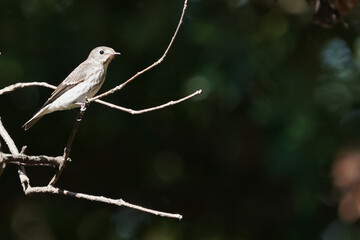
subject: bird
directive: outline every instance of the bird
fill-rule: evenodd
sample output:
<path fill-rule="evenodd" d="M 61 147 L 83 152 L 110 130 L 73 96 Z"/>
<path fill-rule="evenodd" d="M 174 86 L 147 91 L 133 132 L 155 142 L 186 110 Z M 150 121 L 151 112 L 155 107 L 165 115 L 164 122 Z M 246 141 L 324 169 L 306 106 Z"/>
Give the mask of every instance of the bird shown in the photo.
<path fill-rule="evenodd" d="M 115 56 L 121 54 L 110 47 L 101 46 L 93 49 L 88 56 L 88 58 L 74 69 L 57 87 L 48 99 L 39 110 L 35 113 L 33 117 L 22 126 L 26 130 L 30 129 L 33 125 L 45 115 L 57 111 L 61 111 L 80 107 L 85 103 L 86 99 L 93 97 L 98 92 L 105 80 L 108 66 Z"/>

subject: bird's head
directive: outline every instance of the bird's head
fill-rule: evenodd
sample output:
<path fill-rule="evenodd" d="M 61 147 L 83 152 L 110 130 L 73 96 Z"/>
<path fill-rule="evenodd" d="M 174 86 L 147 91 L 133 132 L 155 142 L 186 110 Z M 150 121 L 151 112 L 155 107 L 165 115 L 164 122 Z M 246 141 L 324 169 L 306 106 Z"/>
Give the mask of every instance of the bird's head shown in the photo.
<path fill-rule="evenodd" d="M 120 55 L 120 53 L 109 47 L 101 46 L 96 48 L 91 51 L 88 57 L 88 60 L 91 60 L 100 63 L 104 64 L 105 67 L 108 67 L 107 66 L 116 55 Z"/>

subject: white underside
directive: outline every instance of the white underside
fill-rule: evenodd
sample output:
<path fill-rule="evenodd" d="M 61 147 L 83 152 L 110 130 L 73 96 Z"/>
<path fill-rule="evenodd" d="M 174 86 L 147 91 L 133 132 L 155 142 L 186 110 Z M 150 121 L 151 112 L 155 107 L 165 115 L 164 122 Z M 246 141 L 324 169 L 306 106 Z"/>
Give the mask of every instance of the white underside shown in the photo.
<path fill-rule="evenodd" d="M 64 93 L 64 94 L 57 99 L 46 107 L 47 108 L 46 113 L 57 111 L 65 110 L 79 107 L 85 102 L 86 98 L 90 98 L 92 97 L 97 93 L 101 86 L 97 87 L 98 88 L 93 88 L 93 86 L 89 86 L 88 82 L 83 82 L 78 85 Z"/>

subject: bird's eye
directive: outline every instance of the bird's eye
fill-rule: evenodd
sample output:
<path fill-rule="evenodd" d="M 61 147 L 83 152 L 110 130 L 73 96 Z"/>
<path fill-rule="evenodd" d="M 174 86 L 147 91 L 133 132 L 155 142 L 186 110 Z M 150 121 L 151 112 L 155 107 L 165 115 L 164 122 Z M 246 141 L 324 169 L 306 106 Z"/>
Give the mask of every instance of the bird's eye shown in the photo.
<path fill-rule="evenodd" d="M 104 51 L 102 50 L 101 49 L 99 53 L 102 55 L 104 54 Z"/>

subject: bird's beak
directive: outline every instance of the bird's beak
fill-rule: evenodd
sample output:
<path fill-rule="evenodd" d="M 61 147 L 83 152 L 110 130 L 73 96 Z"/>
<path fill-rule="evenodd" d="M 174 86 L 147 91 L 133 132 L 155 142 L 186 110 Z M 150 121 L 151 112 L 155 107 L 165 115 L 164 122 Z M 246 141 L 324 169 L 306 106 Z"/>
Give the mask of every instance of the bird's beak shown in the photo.
<path fill-rule="evenodd" d="M 121 53 L 119 52 L 114 52 L 113 55 L 121 55 Z"/>

